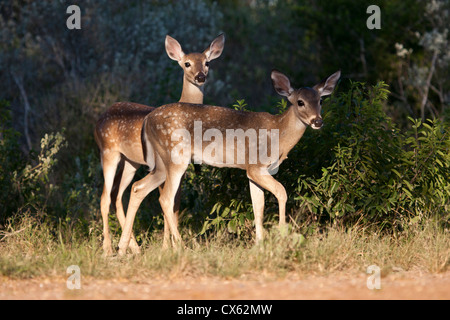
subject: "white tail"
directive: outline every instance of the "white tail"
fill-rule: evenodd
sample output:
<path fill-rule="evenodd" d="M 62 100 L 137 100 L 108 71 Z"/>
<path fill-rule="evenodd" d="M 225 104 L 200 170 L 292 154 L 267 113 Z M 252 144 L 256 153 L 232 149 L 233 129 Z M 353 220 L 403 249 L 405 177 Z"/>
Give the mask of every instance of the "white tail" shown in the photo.
<path fill-rule="evenodd" d="M 234 167 L 246 170 L 250 183 L 250 189 L 255 217 L 256 233 L 256 241 L 262 240 L 263 236 L 264 188 L 276 196 L 279 204 L 279 222 L 281 226 L 285 224 L 285 207 L 287 196 L 285 189 L 271 174 L 286 158 L 288 153 L 298 142 L 308 126 L 317 129 L 321 128 L 323 123 L 321 116 L 321 96 L 331 94 L 340 76 L 340 70 L 312 88 L 305 87 L 296 90 L 292 88 L 289 79 L 281 73 L 273 70 L 271 76 L 276 91 L 281 95 L 286 96 L 292 105 L 282 115 L 273 115 L 262 112 L 244 112 L 222 107 L 181 103 L 174 103 L 160 107 L 146 117 L 142 130 L 143 143 L 153 146 L 153 154 L 147 158 L 155 179 L 149 180 L 139 187 L 147 193 L 159 186 L 160 180 L 166 180 L 160 196 L 160 203 L 174 240 L 181 241 L 174 212 L 175 199 L 181 179 L 185 172 L 190 161 L 221 167 Z M 119 254 L 124 253 L 130 237 L 135 211 L 128 210 L 125 227 L 119 245 Z"/>
<path fill-rule="evenodd" d="M 106 255 L 112 254 L 111 238 L 109 233 L 108 218 L 110 205 L 115 199 L 116 213 L 122 229 L 125 223 L 125 216 L 122 203 L 122 197 L 123 193 L 132 180 L 137 169 L 142 165 L 147 165 L 143 155 L 143 146 L 141 142 L 141 130 L 145 116 L 156 108 L 129 102 L 119 102 L 110 107 L 97 121 L 94 135 L 99 148 L 104 178 L 104 186 L 101 198 L 101 211 L 103 222 L 103 248 Z M 223 34 L 217 37 L 203 53 L 195 53 L 185 54 L 180 45 L 174 38 L 167 36 L 165 43 L 167 53 L 171 59 L 177 60 L 184 71 L 183 88 L 180 101 L 195 103 L 203 103 L 203 92 L 202 87 L 205 83 L 209 68 L 209 61 L 219 57 L 224 47 L 225 38 Z M 134 253 L 139 252 L 139 247 L 131 234 L 130 247 Z M 169 229 L 165 227 L 165 243 L 169 237 Z M 179 200 L 177 204 L 176 213 L 178 209 Z M 131 206 L 135 203 L 130 201 Z M 118 167 L 121 169 L 116 173 Z"/>

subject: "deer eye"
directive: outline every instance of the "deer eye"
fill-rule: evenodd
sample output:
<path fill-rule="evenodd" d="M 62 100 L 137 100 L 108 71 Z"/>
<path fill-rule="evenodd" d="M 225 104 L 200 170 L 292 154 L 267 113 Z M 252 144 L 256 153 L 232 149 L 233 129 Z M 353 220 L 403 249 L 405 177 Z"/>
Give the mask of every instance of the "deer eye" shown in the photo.
<path fill-rule="evenodd" d="M 189 62 L 186 62 L 185 65 L 185 67 L 189 68 L 191 65 Z"/>
<path fill-rule="evenodd" d="M 319 101 L 320 105 L 322 105 L 323 101 L 323 99 L 320 99 L 320 103 Z"/>
<path fill-rule="evenodd" d="M 304 106 L 304 102 L 302 100 L 298 100 L 298 106 Z"/>
<path fill-rule="evenodd" d="M 209 67 L 209 62 L 205 62 L 205 66 L 208 67 Z"/>

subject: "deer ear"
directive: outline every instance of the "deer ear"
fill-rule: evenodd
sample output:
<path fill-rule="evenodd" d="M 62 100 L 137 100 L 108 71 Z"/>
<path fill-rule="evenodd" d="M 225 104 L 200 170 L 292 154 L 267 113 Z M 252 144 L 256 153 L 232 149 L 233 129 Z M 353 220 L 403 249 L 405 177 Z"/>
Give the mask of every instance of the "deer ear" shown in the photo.
<path fill-rule="evenodd" d="M 167 35 L 165 41 L 165 45 L 166 51 L 168 55 L 171 59 L 176 61 L 180 61 L 185 54 L 182 49 L 181 46 L 177 40 Z"/>
<path fill-rule="evenodd" d="M 204 53 L 207 57 L 208 61 L 214 60 L 215 59 L 219 57 L 222 53 L 224 48 L 225 40 L 225 35 L 222 33 L 217 37 L 213 40 L 209 47 L 204 52 Z"/>
<path fill-rule="evenodd" d="M 277 92 L 279 94 L 286 97 L 290 96 L 291 94 L 294 90 L 291 86 L 289 79 L 282 73 L 276 70 L 272 70 L 271 75 L 272 83 L 274 88 Z"/>
<path fill-rule="evenodd" d="M 341 73 L 341 71 L 337 71 L 337 72 L 333 74 L 327 78 L 323 80 L 318 84 L 313 87 L 319 94 L 321 96 L 330 95 L 333 91 L 340 77 Z"/>

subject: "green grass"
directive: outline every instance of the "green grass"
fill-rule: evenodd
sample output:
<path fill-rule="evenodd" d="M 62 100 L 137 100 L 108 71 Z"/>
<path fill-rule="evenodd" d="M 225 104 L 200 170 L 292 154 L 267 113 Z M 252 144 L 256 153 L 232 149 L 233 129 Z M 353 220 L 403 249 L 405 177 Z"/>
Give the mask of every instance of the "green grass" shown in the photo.
<path fill-rule="evenodd" d="M 66 276 L 66 268 L 71 265 L 78 265 L 83 276 L 89 276 L 103 279 L 114 278 L 138 279 L 145 278 L 161 278 L 211 276 L 223 278 L 258 277 L 281 278 L 289 274 L 308 275 L 327 275 L 337 272 L 364 272 L 369 265 L 378 265 L 385 274 L 396 268 L 432 273 L 439 273 L 449 270 L 450 262 L 450 238 L 449 231 L 439 227 L 433 222 L 411 225 L 408 229 L 394 235 L 383 235 L 367 228 L 357 226 L 346 230 L 336 227 L 331 227 L 325 230 L 313 232 L 305 238 L 294 230 L 287 231 L 282 234 L 275 228 L 267 232 L 264 242 L 257 246 L 250 242 L 234 239 L 224 234 L 216 234 L 201 238 L 195 237 L 188 230 L 184 230 L 186 248 L 162 250 L 162 234 L 141 234 L 142 241 L 142 254 L 134 256 L 103 258 L 102 252 L 100 224 L 91 226 L 89 235 L 80 235 L 75 228 L 67 228 L 60 224 L 52 229 L 47 223 L 40 223 L 34 218 L 26 216 L 17 221 L 10 221 L 0 236 L 0 276 L 11 278 L 20 278 Z M 120 235 L 115 233 L 115 245 Z"/>

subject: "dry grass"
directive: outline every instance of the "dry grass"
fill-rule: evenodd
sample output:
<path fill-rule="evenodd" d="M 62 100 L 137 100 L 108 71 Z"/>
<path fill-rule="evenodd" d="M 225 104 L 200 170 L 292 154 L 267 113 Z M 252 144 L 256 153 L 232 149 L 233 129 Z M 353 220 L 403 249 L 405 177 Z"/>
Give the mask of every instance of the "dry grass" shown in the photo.
<path fill-rule="evenodd" d="M 385 275 L 397 270 L 437 273 L 448 271 L 450 264 L 450 238 L 448 230 L 443 230 L 431 222 L 414 226 L 396 236 L 381 235 L 362 227 L 354 227 L 348 230 L 333 228 L 304 237 L 293 231 L 281 233 L 275 228 L 267 234 L 264 243 L 257 246 L 237 240 L 225 240 L 219 236 L 202 239 L 191 237 L 185 249 L 162 250 L 160 235 L 152 237 L 141 235 L 145 240 L 142 245 L 142 254 L 134 256 L 103 258 L 101 246 L 101 235 L 99 230 L 92 231 L 90 237 L 82 237 L 64 227 L 53 229 L 44 224 L 36 223 L 35 219 L 25 217 L 19 222 L 11 223 L 0 237 L 0 276 L 11 278 L 28 278 L 42 276 L 65 276 L 67 267 L 71 265 L 78 265 L 83 275 L 101 279 L 120 278 L 166 278 L 190 276 L 194 277 L 211 276 L 222 278 L 256 277 L 281 278 L 288 274 L 309 275 L 328 275 L 341 272 L 364 272 L 369 265 L 378 265 Z"/>

